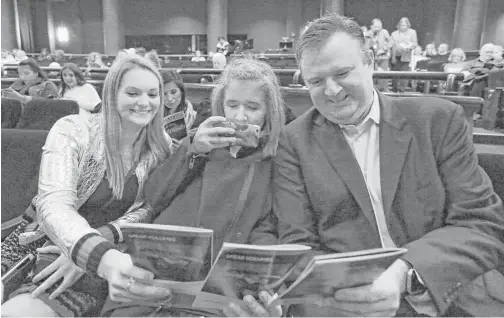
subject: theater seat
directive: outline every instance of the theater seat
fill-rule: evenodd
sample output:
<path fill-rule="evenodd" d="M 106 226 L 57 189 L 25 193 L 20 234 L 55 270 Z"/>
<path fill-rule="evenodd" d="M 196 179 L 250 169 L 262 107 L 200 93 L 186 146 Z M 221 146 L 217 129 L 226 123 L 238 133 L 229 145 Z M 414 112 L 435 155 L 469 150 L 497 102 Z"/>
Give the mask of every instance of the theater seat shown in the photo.
<path fill-rule="evenodd" d="M 49 130 L 57 120 L 68 115 L 80 113 L 78 105 L 75 101 L 67 100 L 36 99 L 35 99 L 26 104 L 24 111 L 19 123 L 16 128 L 22 129 Z"/>
<path fill-rule="evenodd" d="M 19 121 L 22 113 L 22 107 L 21 103 L 17 100 L 5 98 L 1 98 L 1 116 L 2 128 L 15 128 Z"/>
<path fill-rule="evenodd" d="M 500 196 L 504 202 L 504 154 L 499 154 L 479 153 L 478 156 L 479 165 L 482 167 L 489 176 L 493 184 L 495 192 Z"/>
<path fill-rule="evenodd" d="M 42 149 L 49 131 L 40 130 L 2 129 L 1 136 L 1 167 L 2 171 L 1 188 L 2 193 L 1 202 L 2 239 L 8 234 L 9 224 L 5 221 L 15 221 L 17 217 L 21 215 L 30 204 L 33 197 L 36 195 L 38 186 L 38 176 Z"/>

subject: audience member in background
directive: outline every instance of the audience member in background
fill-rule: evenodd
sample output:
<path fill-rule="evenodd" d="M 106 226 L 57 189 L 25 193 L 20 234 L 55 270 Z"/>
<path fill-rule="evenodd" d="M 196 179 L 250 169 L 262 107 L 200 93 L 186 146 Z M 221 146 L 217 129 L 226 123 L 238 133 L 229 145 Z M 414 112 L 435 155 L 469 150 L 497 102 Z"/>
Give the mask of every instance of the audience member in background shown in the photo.
<path fill-rule="evenodd" d="M 196 111 L 191 103 L 187 98 L 184 83 L 182 77 L 175 71 L 162 70 L 161 72 L 164 88 L 164 101 L 163 126 L 165 130 L 170 136 L 175 145 L 178 145 L 181 139 L 187 136 L 192 128 L 196 128 L 205 118 L 201 118 L 201 114 Z"/>
<path fill-rule="evenodd" d="M 370 33 L 371 37 L 371 46 L 370 46 L 374 53 L 375 57 L 375 70 L 380 71 L 390 71 L 389 61 L 391 56 L 391 50 L 393 45 L 393 41 L 387 30 L 382 28 L 382 22 L 379 18 L 374 18 L 371 23 L 371 29 Z M 382 79 L 377 81 L 377 86 L 380 91 L 388 91 L 389 81 L 390 80 Z"/>
<path fill-rule="evenodd" d="M 464 75 L 464 79 L 461 86 L 463 95 L 467 95 L 468 94 L 472 96 L 481 96 L 483 88 L 485 85 L 484 79 L 486 79 L 490 70 L 495 66 L 492 62 L 494 46 L 494 44 L 490 43 L 485 43 L 480 49 L 479 53 L 479 57 L 475 60 L 470 61 L 466 63 L 465 67 L 461 71 Z"/>
<path fill-rule="evenodd" d="M 227 63 L 227 61 L 226 56 L 222 53 L 216 53 L 212 56 L 213 68 L 216 69 L 223 69 Z"/>
<path fill-rule="evenodd" d="M 196 62 L 204 62 L 206 61 L 205 57 L 203 57 L 200 50 L 196 50 L 195 53 L 195 57 L 194 55 L 191 59 L 191 61 Z"/>
<path fill-rule="evenodd" d="M 52 60 L 49 50 L 46 48 L 42 48 L 42 49 L 38 57 L 38 61 L 42 62 L 43 61 L 48 60 Z"/>
<path fill-rule="evenodd" d="M 87 60 L 87 67 L 88 69 L 95 68 L 107 68 L 107 67 L 103 62 L 101 56 L 101 54 L 97 52 L 92 52 L 88 55 Z"/>
<path fill-rule="evenodd" d="M 438 47 L 437 55 L 437 59 L 440 61 L 442 61 L 447 62 L 450 54 L 448 44 L 444 43 L 441 43 Z"/>
<path fill-rule="evenodd" d="M 18 63 L 20 62 L 28 59 L 28 57 L 25 52 L 26 51 L 20 50 L 16 50 L 14 55 L 16 60 Z"/>
<path fill-rule="evenodd" d="M 432 43 L 430 43 L 426 45 L 425 50 L 423 53 L 424 56 L 431 59 L 438 55 L 434 44 Z"/>
<path fill-rule="evenodd" d="M 202 54 L 200 50 L 196 50 L 194 53 L 194 55 L 191 59 L 191 61 L 196 62 L 205 62 L 206 60 L 204 56 L 202 56 Z"/>
<path fill-rule="evenodd" d="M 131 257 L 118 251 L 115 244 L 120 236 L 119 224 L 126 222 L 151 222 L 150 211 L 142 208 L 144 201 L 144 185 L 148 175 L 157 165 L 169 157 L 171 150 L 171 140 L 162 128 L 162 82 L 158 71 L 143 58 L 132 56 L 120 60 L 110 69 L 104 85 L 103 112 L 92 116 L 88 121 L 77 115 L 67 116 L 56 122 L 48 135 L 41 160 L 38 195 L 33 201 L 34 208 L 27 215 L 40 223 L 36 231 L 20 233 L 22 228 L 33 231 L 34 227 L 26 222 L 2 244 L 2 273 L 4 263 L 15 258 L 23 249 L 18 245 L 34 240 L 30 245 L 32 253 L 36 253 L 34 247 L 49 238 L 53 243 L 39 250 L 34 280 L 20 289 L 21 294 L 13 297 L 2 305 L 2 315 L 35 317 L 42 316 L 97 316 L 106 298 L 108 280 L 111 284 L 110 292 L 114 294 L 122 285 L 125 298 L 131 297 L 131 292 L 124 290 L 130 277 L 145 279 L 150 273 L 133 265 Z"/>
<path fill-rule="evenodd" d="M 275 156 L 279 137 L 283 128 L 284 117 L 282 96 L 278 79 L 269 65 L 256 60 L 234 59 L 225 68 L 212 93 L 212 111 L 214 116 L 203 122 L 197 131 L 191 144 L 191 138 L 185 138 L 175 155 L 164 163 L 151 174 L 146 185 L 147 201 L 157 216 L 153 223 L 179 225 L 208 228 L 214 230 L 214 255 L 216 255 L 224 242 L 260 244 L 276 244 L 276 229 L 271 219 L 272 195 L 271 180 L 272 160 Z M 147 316 L 158 309 L 156 316 L 177 316 L 206 315 L 196 310 L 178 310 L 168 305 L 164 308 L 158 306 L 144 307 L 146 303 L 152 303 L 152 299 L 145 297 L 140 293 L 135 293 L 137 297 L 131 297 L 132 302 L 123 304 L 111 303 L 105 306 L 105 312 L 111 311 L 114 307 L 126 307 L 115 310 L 111 316 Z M 262 134 L 258 148 L 230 146 L 236 142 L 233 129 L 213 126 L 226 121 L 242 124 L 252 124 L 260 126 Z M 192 158 L 196 160 L 192 169 L 194 177 L 186 183 L 185 190 L 173 198 L 177 186 L 166 176 L 173 174 L 175 170 L 187 169 Z M 281 307 L 270 308 L 273 315 L 281 315 Z M 272 296 L 264 291 L 263 304 L 267 304 Z M 222 312 L 209 312 L 207 316 L 222 316 Z M 182 164 L 173 162 L 177 157 Z"/>
<path fill-rule="evenodd" d="M 448 63 L 444 65 L 444 72 L 455 73 L 460 73 L 465 66 L 465 64 L 466 56 L 464 50 L 460 48 L 456 48 L 451 51 L 449 58 L 448 56 Z"/>
<path fill-rule="evenodd" d="M 226 57 L 229 52 L 230 45 L 228 41 L 226 41 L 226 38 L 222 36 L 219 36 L 218 38 L 218 42 L 216 45 L 216 53 L 222 53 Z"/>
<path fill-rule="evenodd" d="M 2 60 L 1 61 L 1 65 L 13 65 L 17 64 L 17 62 L 13 54 L 7 50 L 2 50 L 1 55 Z"/>
<path fill-rule="evenodd" d="M 8 89 L 2 90 L 2 96 L 4 97 L 18 100 L 23 103 L 26 103 L 30 101 L 34 98 L 44 98 L 51 99 L 59 97 L 57 86 L 52 81 L 48 80 L 47 75 L 40 67 L 34 59 L 26 59 L 18 63 L 18 73 L 19 79 L 14 82 Z"/>
<path fill-rule="evenodd" d="M 55 62 L 61 65 L 65 63 L 66 63 L 65 53 L 63 50 L 59 49 L 54 51 L 53 58 L 54 62 Z"/>
<path fill-rule="evenodd" d="M 62 98 L 76 101 L 80 108 L 79 114 L 86 118 L 95 111 L 97 106 L 101 103 L 101 99 L 93 85 L 87 83 L 81 70 L 75 63 L 66 63 L 62 68 L 60 75 L 61 82 L 60 97 Z"/>
<path fill-rule="evenodd" d="M 502 201 L 494 191 L 490 180 L 478 163 L 468 124 L 462 107 L 442 99 L 427 97 L 388 97 L 373 89 L 373 57 L 364 48 L 364 41 L 358 25 L 351 19 L 332 14 L 316 19 L 299 39 L 297 57 L 314 106 L 289 125 L 280 141 L 273 168 L 274 210 L 278 220 L 279 243 L 307 244 L 320 254 L 356 251 L 370 248 L 403 247 L 408 251 L 370 284 L 337 290 L 324 288 L 320 290 L 321 301 L 291 307 L 286 317 L 323 316 L 428 316 L 461 315 L 488 316 L 489 312 L 504 313 L 504 277 L 502 271 L 504 216 Z"/>
<path fill-rule="evenodd" d="M 410 71 L 411 51 L 418 45 L 417 34 L 415 30 L 411 28 L 410 20 L 406 17 L 402 17 L 397 25 L 397 30 L 391 33 L 392 38 L 394 42 L 392 49 L 392 55 L 391 62 L 393 65 L 393 70 L 400 71 Z M 394 80 L 394 86 L 397 91 L 404 92 L 407 86 L 408 80 Z"/>
<path fill-rule="evenodd" d="M 493 63 L 495 68 L 503 68 L 504 66 L 504 60 L 503 51 L 503 47 L 499 45 L 494 45 L 493 50 L 492 59 L 492 63 Z"/>

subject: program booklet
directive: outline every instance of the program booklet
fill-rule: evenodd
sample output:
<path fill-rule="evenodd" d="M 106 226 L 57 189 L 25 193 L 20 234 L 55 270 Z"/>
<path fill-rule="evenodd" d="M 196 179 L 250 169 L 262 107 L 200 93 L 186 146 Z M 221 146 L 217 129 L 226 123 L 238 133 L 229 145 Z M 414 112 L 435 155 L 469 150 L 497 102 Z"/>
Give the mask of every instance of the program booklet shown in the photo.
<path fill-rule="evenodd" d="M 131 256 L 135 265 L 148 270 L 154 273 L 154 284 L 169 288 L 175 293 L 195 295 L 200 291 L 212 265 L 213 235 L 213 230 L 200 228 L 166 225 L 135 223 L 121 225 L 121 229 L 128 252 Z"/>
<path fill-rule="evenodd" d="M 408 250 L 401 248 L 381 248 L 342 253 L 336 253 L 321 255 L 311 256 L 310 247 L 302 245 L 278 245 L 262 246 L 225 243 L 220 252 L 206 280 L 201 292 L 197 295 L 193 305 L 202 308 L 211 308 L 222 309 L 232 302 L 243 305 L 243 297 L 248 294 L 256 298 L 261 290 L 265 290 L 275 295 L 269 306 L 308 303 L 312 303 L 324 297 L 331 297 L 336 290 L 370 284 L 379 276 L 397 259 Z"/>
<path fill-rule="evenodd" d="M 408 250 L 401 248 L 377 248 L 351 252 L 341 253 L 336 253 L 314 256 L 294 282 L 288 283 L 288 288 L 287 286 L 269 306 L 308 303 L 313 303 L 321 298 L 333 296 L 335 292 L 339 289 L 355 287 L 370 284 L 377 278 L 396 260 Z"/>
<path fill-rule="evenodd" d="M 274 293 L 282 286 L 284 281 L 295 269 L 297 264 L 311 248 L 308 246 L 291 244 L 281 245 L 257 245 L 237 244 L 225 242 L 221 249 L 201 291 L 197 296 L 193 304 L 193 307 L 221 309 L 227 306 L 231 301 L 243 305 L 242 300 L 245 295 L 249 294 L 257 298 L 260 290 L 267 290 Z"/>

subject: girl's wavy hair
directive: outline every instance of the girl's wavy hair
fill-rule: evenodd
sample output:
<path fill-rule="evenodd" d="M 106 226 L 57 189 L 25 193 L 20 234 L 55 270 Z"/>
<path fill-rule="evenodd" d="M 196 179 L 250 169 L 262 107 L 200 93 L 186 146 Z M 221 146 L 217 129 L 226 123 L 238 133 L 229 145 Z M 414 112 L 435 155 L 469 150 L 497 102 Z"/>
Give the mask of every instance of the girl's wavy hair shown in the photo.
<path fill-rule="evenodd" d="M 140 143 L 140 151 L 135 158 L 135 162 L 138 163 L 140 159 L 146 158 L 147 162 L 147 171 L 149 172 L 171 154 L 172 142 L 170 138 L 165 132 L 162 125 L 164 99 L 162 79 L 157 69 L 148 61 L 143 57 L 129 55 L 115 62 L 109 70 L 105 79 L 102 98 L 103 130 L 105 145 L 106 169 L 109 183 L 115 198 L 121 198 L 123 193 L 126 174 L 123 161 L 121 156 L 120 141 L 122 137 L 122 127 L 121 122 L 122 118 L 119 114 L 117 104 L 118 94 L 123 84 L 123 79 L 126 73 L 134 69 L 142 69 L 152 72 L 157 78 L 159 83 L 158 88 L 160 96 L 160 104 L 157 112 L 152 121 L 141 129 L 135 144 Z"/>
<path fill-rule="evenodd" d="M 264 126 L 262 128 L 262 132 L 267 134 L 267 141 L 263 149 L 264 157 L 275 156 L 279 139 L 285 123 L 284 107 L 284 102 L 280 88 L 280 85 L 277 77 L 269 64 L 256 60 L 239 58 L 233 60 L 225 67 L 212 92 L 212 111 L 213 115 L 224 116 L 224 104 L 225 94 L 230 82 L 234 80 L 257 81 L 261 82 L 265 95 L 265 103 L 267 107 Z"/>
<path fill-rule="evenodd" d="M 64 82 L 63 75 L 63 71 L 67 69 L 68 69 L 73 72 L 74 75 L 77 81 L 77 85 L 80 86 L 85 85 L 86 81 L 83 74 L 81 70 L 76 64 L 72 63 L 65 63 L 62 68 L 60 72 L 61 87 L 60 88 L 60 96 L 63 97 L 67 89 L 68 90 L 69 89 L 68 85 Z"/>

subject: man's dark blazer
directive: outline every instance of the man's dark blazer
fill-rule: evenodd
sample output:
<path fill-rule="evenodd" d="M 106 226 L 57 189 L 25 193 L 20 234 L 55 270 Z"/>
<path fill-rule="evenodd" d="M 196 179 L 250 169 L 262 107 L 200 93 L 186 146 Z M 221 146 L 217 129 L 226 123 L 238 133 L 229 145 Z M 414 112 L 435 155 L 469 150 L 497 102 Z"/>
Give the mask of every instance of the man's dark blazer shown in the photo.
<path fill-rule="evenodd" d="M 452 304 L 461 290 L 477 277 L 496 268 L 499 261 L 504 262 L 504 209 L 501 201 L 494 191 L 488 176 L 479 165 L 462 107 L 447 101 L 429 97 L 407 98 L 389 97 L 379 94 L 381 116 L 379 128 L 381 183 L 383 204 L 389 231 L 396 245 L 407 248 L 406 260 L 412 264 L 426 284 L 438 309 L 442 314 Z M 331 124 L 314 107 L 287 126 L 275 159 L 274 172 L 274 210 L 279 220 L 279 242 L 307 244 L 324 252 L 339 252 L 380 247 L 380 240 L 372 206 L 363 176 L 356 160 L 338 125 Z M 324 315 L 332 312 L 305 312 L 304 315 Z"/>

